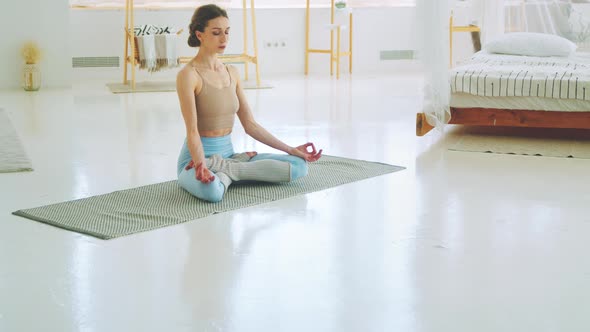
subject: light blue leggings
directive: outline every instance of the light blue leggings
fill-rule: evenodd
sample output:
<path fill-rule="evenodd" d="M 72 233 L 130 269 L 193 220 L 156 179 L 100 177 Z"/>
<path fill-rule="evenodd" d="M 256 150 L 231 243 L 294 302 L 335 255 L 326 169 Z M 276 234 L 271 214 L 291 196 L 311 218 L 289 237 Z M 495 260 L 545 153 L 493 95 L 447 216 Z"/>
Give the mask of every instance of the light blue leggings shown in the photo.
<path fill-rule="evenodd" d="M 195 167 L 185 171 L 186 166 L 192 159 L 185 140 L 179 155 L 177 167 L 178 182 L 181 187 L 193 195 L 206 201 L 213 202 L 217 202 L 222 201 L 226 188 L 217 175 L 212 182 L 206 184 L 196 179 L 195 172 Z M 249 163 L 264 160 L 278 160 L 290 164 L 290 176 L 291 182 L 307 175 L 308 170 L 306 161 L 301 158 L 290 155 L 283 155 L 266 153 L 262 153 L 253 157 L 248 161 Z M 234 152 L 230 134 L 222 137 L 201 137 L 201 141 L 204 149 L 205 157 L 208 158 L 213 155 L 217 154 L 226 159 L 237 156 Z"/>

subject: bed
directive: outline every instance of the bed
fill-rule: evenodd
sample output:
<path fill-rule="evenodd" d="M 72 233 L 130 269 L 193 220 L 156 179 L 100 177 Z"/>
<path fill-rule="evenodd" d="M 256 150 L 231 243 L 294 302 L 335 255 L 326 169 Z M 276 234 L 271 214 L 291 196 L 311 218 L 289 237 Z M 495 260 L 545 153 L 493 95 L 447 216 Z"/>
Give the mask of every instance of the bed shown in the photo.
<path fill-rule="evenodd" d="M 590 129 L 590 53 L 577 52 L 568 57 L 541 57 L 495 54 L 479 51 L 468 61 L 452 69 L 450 73 L 451 96 L 450 109 L 451 116 L 449 124 L 484 126 L 497 126 Z M 416 120 L 416 136 L 423 136 L 434 128 L 426 120 L 426 114 L 418 112 Z"/>

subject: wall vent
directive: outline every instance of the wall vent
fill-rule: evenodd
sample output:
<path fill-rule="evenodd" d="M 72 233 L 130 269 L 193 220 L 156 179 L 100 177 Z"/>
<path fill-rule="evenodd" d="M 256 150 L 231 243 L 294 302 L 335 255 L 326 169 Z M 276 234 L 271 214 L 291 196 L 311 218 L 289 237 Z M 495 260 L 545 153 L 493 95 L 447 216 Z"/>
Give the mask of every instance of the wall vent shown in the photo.
<path fill-rule="evenodd" d="M 100 67 L 119 67 L 119 60 L 120 60 L 118 56 L 113 56 L 109 57 L 72 57 L 72 67 L 75 68 Z"/>
<path fill-rule="evenodd" d="M 380 51 L 380 60 L 405 60 L 414 59 L 414 50 L 382 50 L 384 51 Z"/>

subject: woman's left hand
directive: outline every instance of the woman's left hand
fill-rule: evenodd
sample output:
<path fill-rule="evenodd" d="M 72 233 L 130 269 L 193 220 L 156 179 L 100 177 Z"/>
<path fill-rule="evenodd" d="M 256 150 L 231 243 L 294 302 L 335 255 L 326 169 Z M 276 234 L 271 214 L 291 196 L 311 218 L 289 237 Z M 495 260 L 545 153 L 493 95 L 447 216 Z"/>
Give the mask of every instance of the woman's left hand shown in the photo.
<path fill-rule="evenodd" d="M 316 151 L 316 149 L 313 143 L 307 143 L 294 148 L 290 148 L 289 154 L 292 155 L 299 157 L 309 162 L 314 162 L 321 158 L 322 150 Z M 311 147 L 311 151 L 307 149 Z"/>

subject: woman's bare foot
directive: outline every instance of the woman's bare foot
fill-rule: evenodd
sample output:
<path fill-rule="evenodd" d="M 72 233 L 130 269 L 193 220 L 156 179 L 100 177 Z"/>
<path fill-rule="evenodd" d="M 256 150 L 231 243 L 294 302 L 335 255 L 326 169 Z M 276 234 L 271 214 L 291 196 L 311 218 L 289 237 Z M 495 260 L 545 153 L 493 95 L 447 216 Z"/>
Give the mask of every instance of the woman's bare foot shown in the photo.
<path fill-rule="evenodd" d="M 257 152 L 253 151 L 249 152 L 244 152 L 235 154 L 231 156 L 231 159 L 236 160 L 234 161 L 246 162 L 250 160 L 252 158 L 257 155 Z"/>

